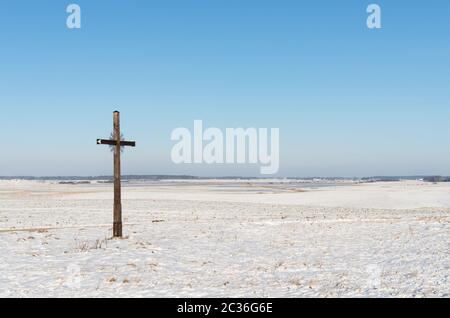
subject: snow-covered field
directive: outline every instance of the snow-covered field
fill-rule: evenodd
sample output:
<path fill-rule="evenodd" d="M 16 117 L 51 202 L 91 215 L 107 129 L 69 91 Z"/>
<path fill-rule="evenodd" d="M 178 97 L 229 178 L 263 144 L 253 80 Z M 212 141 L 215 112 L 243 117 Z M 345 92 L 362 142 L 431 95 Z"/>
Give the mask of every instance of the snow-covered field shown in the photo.
<path fill-rule="evenodd" d="M 286 183 L 242 182 L 171 182 L 126 185 L 123 190 L 124 233 L 127 237 L 122 240 L 111 240 L 112 200 L 112 186 L 108 184 L 63 185 L 49 182 L 15 181 L 0 181 L 0 296 L 5 297 L 123 297 L 127 296 L 140 297 L 342 297 L 365 296 L 398 297 L 450 297 L 450 184 L 435 184 L 412 181 L 385 183 L 353 184 L 314 188 L 291 187 Z"/>

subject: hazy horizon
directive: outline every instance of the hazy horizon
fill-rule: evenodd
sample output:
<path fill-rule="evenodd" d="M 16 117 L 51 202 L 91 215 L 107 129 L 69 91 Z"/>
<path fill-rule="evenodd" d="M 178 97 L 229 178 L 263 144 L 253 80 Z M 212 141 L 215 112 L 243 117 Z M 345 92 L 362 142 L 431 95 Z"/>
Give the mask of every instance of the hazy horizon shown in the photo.
<path fill-rule="evenodd" d="M 391 179 L 417 179 L 427 177 L 449 177 L 445 175 L 389 175 L 383 176 L 383 175 L 353 176 L 243 176 L 235 175 L 223 176 L 215 175 L 217 176 L 208 175 L 203 176 L 197 175 L 182 175 L 161 174 L 157 175 L 122 175 L 122 180 L 131 179 L 139 179 L 146 180 L 146 178 L 159 179 L 214 179 L 304 179 L 306 180 L 313 179 L 373 179 L 382 178 Z M 0 180 L 11 179 L 39 179 L 43 180 L 48 179 L 85 179 L 96 180 L 104 178 L 112 179 L 114 175 L 50 175 L 34 176 L 32 175 L 0 176 Z"/>

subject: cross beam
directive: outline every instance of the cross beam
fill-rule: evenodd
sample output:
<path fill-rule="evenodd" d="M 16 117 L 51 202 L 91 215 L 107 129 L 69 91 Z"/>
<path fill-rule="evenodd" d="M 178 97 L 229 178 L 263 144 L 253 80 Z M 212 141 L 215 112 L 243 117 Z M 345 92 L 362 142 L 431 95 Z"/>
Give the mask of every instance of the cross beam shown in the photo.
<path fill-rule="evenodd" d="M 134 141 L 121 141 L 120 122 L 120 114 L 117 110 L 113 114 L 113 129 L 114 127 L 113 136 L 114 140 L 97 139 L 97 144 L 114 146 L 114 212 L 113 233 L 113 237 L 118 238 L 122 238 L 122 215 L 121 192 L 121 147 L 127 146 L 134 147 L 137 145 Z"/>
<path fill-rule="evenodd" d="M 101 139 L 97 139 L 97 144 L 100 145 L 114 145 L 114 147 L 117 143 L 117 141 L 115 140 L 109 140 Z M 132 141 L 120 141 L 120 146 L 127 146 L 134 147 L 136 146 L 136 142 Z"/>

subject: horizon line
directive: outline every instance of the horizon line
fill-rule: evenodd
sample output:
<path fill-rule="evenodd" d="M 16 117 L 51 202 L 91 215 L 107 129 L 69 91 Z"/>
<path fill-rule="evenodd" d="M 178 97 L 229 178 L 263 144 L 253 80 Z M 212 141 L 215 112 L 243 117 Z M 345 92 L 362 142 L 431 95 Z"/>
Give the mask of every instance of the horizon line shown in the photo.
<path fill-rule="evenodd" d="M 187 175 L 155 174 L 132 174 L 128 175 L 121 175 L 122 179 L 143 179 L 147 178 L 158 179 L 164 178 L 165 179 L 378 179 L 382 178 L 387 179 L 417 179 L 431 177 L 450 177 L 445 175 L 428 174 L 420 175 L 371 175 L 358 177 L 354 176 L 271 176 L 205 176 Z M 91 175 L 87 176 L 67 175 L 43 176 L 21 175 L 14 176 L 0 176 L 0 180 L 23 179 L 21 180 L 32 179 L 48 180 L 57 179 L 89 179 L 93 180 L 102 179 L 112 179 L 114 175 Z"/>

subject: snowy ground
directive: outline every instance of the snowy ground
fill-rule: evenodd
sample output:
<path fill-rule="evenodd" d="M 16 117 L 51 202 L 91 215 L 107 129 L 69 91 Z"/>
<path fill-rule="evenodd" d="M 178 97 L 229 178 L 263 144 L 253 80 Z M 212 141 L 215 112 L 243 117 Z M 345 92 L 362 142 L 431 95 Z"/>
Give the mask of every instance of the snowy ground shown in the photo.
<path fill-rule="evenodd" d="M 0 181 L 0 297 L 104 297 L 165 297 L 335 297 L 371 296 L 392 297 L 450 297 L 450 185 L 415 182 L 402 182 L 342 185 L 317 189 L 292 187 L 284 183 L 277 184 L 252 182 L 182 182 L 126 185 L 123 190 L 123 203 L 126 240 L 111 240 L 112 197 L 111 184 L 72 185 L 25 181 Z"/>

